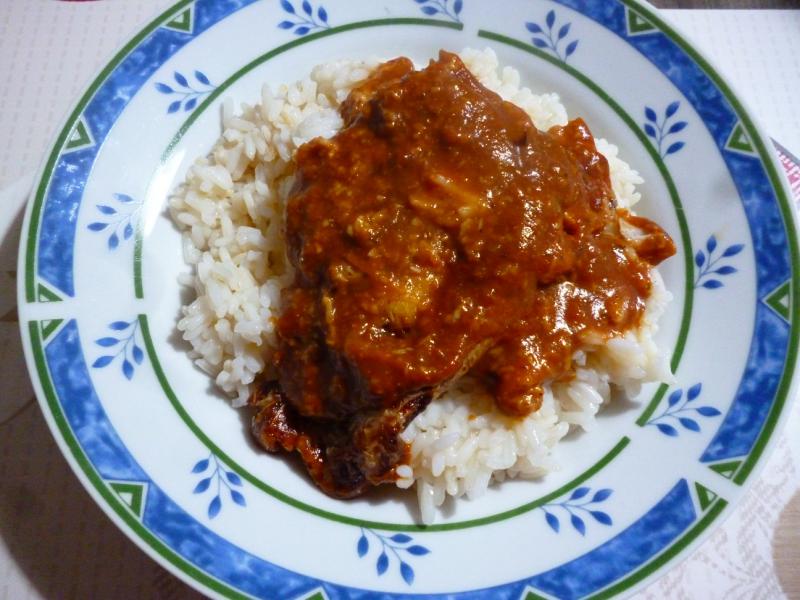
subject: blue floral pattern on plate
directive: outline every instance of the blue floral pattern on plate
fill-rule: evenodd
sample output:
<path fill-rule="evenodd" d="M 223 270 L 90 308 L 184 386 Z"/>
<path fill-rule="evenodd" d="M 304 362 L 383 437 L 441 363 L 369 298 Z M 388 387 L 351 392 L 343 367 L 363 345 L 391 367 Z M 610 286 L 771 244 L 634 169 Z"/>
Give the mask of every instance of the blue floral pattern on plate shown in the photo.
<path fill-rule="evenodd" d="M 702 430 L 700 424 L 696 418 L 698 416 L 708 418 L 722 415 L 719 410 L 711 406 L 696 406 L 692 403 L 696 401 L 702 391 L 702 383 L 697 383 L 689 388 L 684 396 L 683 389 L 677 389 L 668 396 L 667 405 L 661 414 L 649 420 L 645 425 L 656 427 L 662 434 L 672 437 L 679 437 L 679 426 L 686 430 L 698 433 Z"/>
<path fill-rule="evenodd" d="M 286 30 L 291 30 L 296 35 L 303 36 L 315 31 L 318 31 L 331 28 L 328 22 L 328 14 L 324 6 L 320 5 L 315 10 L 311 3 L 307 0 L 303 0 L 298 11 L 289 0 L 281 0 L 280 4 L 284 12 L 292 16 L 289 20 L 283 20 L 278 24 L 278 28 Z"/>
<path fill-rule="evenodd" d="M 412 566 L 404 560 L 401 554 L 407 555 L 406 560 L 411 556 L 425 556 L 431 552 L 427 547 L 415 543 L 412 537 L 403 533 L 398 533 L 391 535 L 383 535 L 372 529 L 363 527 L 360 528 L 361 534 L 358 540 L 356 550 L 359 558 L 365 557 L 370 552 L 370 538 L 380 546 L 375 565 L 377 575 L 381 576 L 386 573 L 390 565 L 390 555 L 392 556 L 398 567 L 401 576 L 408 585 L 413 585 L 415 574 Z"/>
<path fill-rule="evenodd" d="M 125 56 L 111 64 L 107 78 L 97 80 L 97 94 L 77 111 L 94 143 L 66 154 L 54 148 L 54 170 L 41 201 L 41 232 L 31 229 L 31 247 L 37 248 L 35 276 L 72 297 L 73 247 L 77 220 L 63 217 L 77 214 L 97 153 L 131 97 L 188 42 L 250 1 L 221 2 L 198 0 L 189 6 L 196 13 L 191 35 L 158 28 Z M 708 107 L 708 113 L 697 113 L 720 148 L 734 126 L 741 122 L 756 149 L 750 156 L 722 152 L 753 232 L 753 254 L 758 271 L 757 284 L 760 298 L 792 276 L 787 240 L 780 215 L 783 199 L 764 173 L 768 161 L 758 145 L 764 142 L 751 126 L 745 113 L 738 114 L 728 101 L 729 95 L 679 43 L 669 37 L 655 14 L 642 7 L 643 14 L 662 29 L 626 42 L 671 80 L 691 107 Z M 666 498 L 626 530 L 584 556 L 549 572 L 487 590 L 468 591 L 472 598 L 518 598 L 527 584 L 554 596 L 587 595 L 606 588 L 696 530 L 696 518 L 686 482 L 682 480 Z M 271 598 L 285 590 L 289 597 L 299 597 L 310 589 L 320 588 L 333 599 L 361 592 L 288 571 L 244 552 L 210 530 L 205 523 L 181 512 L 158 487 L 152 484 L 143 523 L 166 546 L 161 548 L 180 569 L 184 564 L 214 578 L 214 584 L 229 585 L 232 590 Z M 89 463 L 80 467 L 91 476 L 123 477 L 121 466 L 133 460 L 124 444 L 108 443 L 115 427 L 105 418 L 100 400 L 94 396 L 83 355 L 97 350 L 91 342 L 82 347 L 73 326 L 52 337 L 45 347 L 47 363 L 39 375 L 42 380 L 53 374 L 58 405 L 65 410 L 69 424 L 57 434 L 85 452 Z M 715 441 L 706 460 L 747 455 L 760 435 L 767 410 L 781 411 L 774 391 L 781 380 L 788 341 L 793 333 L 791 325 L 775 321 L 765 307 L 754 331 L 752 353 L 733 407 L 747 408 L 744 412 L 727 411 L 726 421 L 746 423 L 749 434 L 742 436 L 740 426 Z M 590 19 L 623 39 L 626 6 L 618 2 L 587 3 L 582 0 L 563 0 L 559 2 L 587 16 L 586 32 Z M 258 3 L 272 7 L 267 23 L 279 22 L 280 2 Z M 557 40 L 560 29 L 554 19 L 547 32 Z M 586 49 L 591 38 L 581 29 L 582 43 Z M 706 247 L 708 263 L 720 257 Z M 64 331 L 73 336 L 69 344 L 63 344 Z M 143 472 L 123 476 L 143 480 Z M 569 29 L 559 48 L 570 42 Z M 524 16 L 513 22 L 518 31 Z M 663 142 L 667 149 L 677 138 Z M 215 557 L 212 563 L 202 561 L 207 556 Z M 739 397 L 753 389 L 752 397 Z M 256 565 L 260 577 L 252 576 Z M 97 431 L 109 433 L 100 439 Z"/>
<path fill-rule="evenodd" d="M 612 525 L 613 521 L 610 515 L 604 511 L 598 510 L 596 505 L 603 503 L 612 495 L 613 490 L 607 488 L 599 489 L 590 496 L 591 487 L 577 487 L 566 500 L 558 503 L 549 503 L 540 507 L 544 513 L 547 524 L 556 533 L 561 532 L 561 522 L 556 514 L 557 510 L 564 513 L 568 516 L 571 526 L 583 537 L 586 533 L 585 517 L 590 517 L 598 523 L 608 526 Z"/>
<path fill-rule="evenodd" d="M 713 234 L 707 239 L 705 250 L 701 249 L 696 252 L 694 260 L 698 270 L 694 284 L 695 288 L 701 287 L 710 290 L 722 288 L 724 284 L 720 278 L 735 274 L 738 270 L 731 265 L 719 265 L 720 260 L 731 258 L 739 254 L 744 248 L 744 244 L 734 244 L 729 246 L 722 252 L 715 255 L 718 245 L 717 238 Z"/>
<path fill-rule="evenodd" d="M 559 26 L 556 30 L 556 14 L 554 10 L 550 10 L 546 15 L 545 20 L 546 29 L 535 22 L 526 22 L 525 25 L 527 31 L 533 34 L 531 41 L 535 47 L 552 52 L 558 59 L 564 62 L 575 52 L 579 44 L 579 40 L 567 41 L 567 37 L 569 36 L 572 24 L 569 22 Z M 562 43 L 567 44 L 562 47 Z"/>
<path fill-rule="evenodd" d="M 104 232 L 108 234 L 107 241 L 108 248 L 112 251 L 117 249 L 121 242 L 128 241 L 133 237 L 142 205 L 142 201 L 138 201 L 126 194 L 116 193 L 112 195 L 116 205 L 108 204 L 97 204 L 96 209 L 102 215 L 99 219 L 90 223 L 86 228 L 93 232 Z"/>
<path fill-rule="evenodd" d="M 227 495 L 236 505 L 246 507 L 246 500 L 243 494 L 237 488 L 242 488 L 243 484 L 239 475 L 232 471 L 227 470 L 216 456 L 212 453 L 207 457 L 200 460 L 193 466 L 191 473 L 198 475 L 202 474 L 203 478 L 196 484 L 193 490 L 193 494 L 203 494 L 209 491 L 214 492 L 208 505 L 207 512 L 209 519 L 214 519 L 220 512 L 223 506 L 224 490 L 227 490 Z"/>
<path fill-rule="evenodd" d="M 120 365 L 121 371 L 127 380 L 132 380 L 136 367 L 143 363 L 145 356 L 138 340 L 139 334 L 139 322 L 137 318 L 131 321 L 114 321 L 107 326 L 113 334 L 95 340 L 95 344 L 100 347 L 111 350 L 113 354 L 103 354 L 93 362 L 92 367 L 98 369 L 106 368 L 116 360 L 121 359 Z"/>
<path fill-rule="evenodd" d="M 463 8 L 463 0 L 454 0 L 451 5 L 450 0 L 413 0 L 420 6 L 420 10 L 425 14 L 429 16 L 441 15 L 456 23 L 461 23 L 460 15 Z"/>
<path fill-rule="evenodd" d="M 203 72 L 199 70 L 195 70 L 193 74 L 194 83 L 190 83 L 189 78 L 176 70 L 173 74 L 174 84 L 169 84 L 158 81 L 155 85 L 156 89 L 161 93 L 176 98 L 168 105 L 167 113 L 176 113 L 182 109 L 186 112 L 192 111 L 201 99 L 212 92 L 216 87 Z"/>
<path fill-rule="evenodd" d="M 668 105 L 665 110 L 663 118 L 660 119 L 654 109 L 648 106 L 645 107 L 644 113 L 647 122 L 643 124 L 644 131 L 648 136 L 654 140 L 659 155 L 663 158 L 678 152 L 685 146 L 685 142 L 681 141 L 674 141 L 667 146 L 667 139 L 681 132 L 688 126 L 688 122 L 674 119 L 680 107 L 680 101 L 674 101 Z"/>

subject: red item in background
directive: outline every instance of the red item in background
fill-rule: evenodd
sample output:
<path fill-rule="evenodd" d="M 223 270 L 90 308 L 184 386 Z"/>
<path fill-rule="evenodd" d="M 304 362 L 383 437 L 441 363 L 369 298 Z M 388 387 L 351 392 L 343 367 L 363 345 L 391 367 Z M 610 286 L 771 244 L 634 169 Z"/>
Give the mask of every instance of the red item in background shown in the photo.
<path fill-rule="evenodd" d="M 779 144 L 773 141 L 778 152 L 779 159 L 786 173 L 795 202 L 800 206 L 800 160 Z"/>

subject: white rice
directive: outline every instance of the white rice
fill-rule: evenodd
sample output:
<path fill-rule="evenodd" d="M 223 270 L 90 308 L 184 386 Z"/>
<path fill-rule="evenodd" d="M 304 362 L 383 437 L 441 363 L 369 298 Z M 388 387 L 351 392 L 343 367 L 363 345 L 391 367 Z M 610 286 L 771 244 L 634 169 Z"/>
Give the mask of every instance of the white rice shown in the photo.
<path fill-rule="evenodd" d="M 244 406 L 255 377 L 267 368 L 276 346 L 275 323 L 281 290 L 291 283 L 293 274 L 284 256 L 283 218 L 284 202 L 293 182 L 293 155 L 300 145 L 318 136 L 331 137 L 342 127 L 338 107 L 355 84 L 365 79 L 380 61 L 337 61 L 313 68 L 310 78 L 272 90 L 265 85 L 258 105 L 243 104 L 238 114 L 226 103 L 223 116 L 223 133 L 208 157 L 197 160 L 170 201 L 171 216 L 184 232 L 184 260 L 194 267 L 194 274 L 181 280 L 194 288 L 196 299 L 184 309 L 178 327 L 192 347 L 191 355 L 198 366 L 214 377 L 218 386 L 232 397 L 234 406 Z M 609 400 L 613 385 L 633 396 L 643 382 L 671 380 L 669 370 L 653 339 L 658 320 L 671 297 L 654 269 L 654 285 L 641 328 L 620 338 L 588 346 L 575 355 L 576 375 L 571 381 L 546 386 L 542 409 L 523 419 L 510 419 L 495 408 L 493 401 L 465 378 L 456 382 L 411 423 L 402 436 L 412 448 L 412 463 L 398 468 L 399 488 L 416 487 L 423 522 L 431 523 L 447 496 L 480 497 L 492 482 L 512 477 L 536 478 L 557 467 L 550 453 L 572 424 L 590 430 L 600 405 Z M 526 110 L 540 130 L 567 123 L 567 114 L 557 94 L 536 95 L 520 84 L 519 72 L 509 67 L 500 68 L 493 50 L 466 50 L 460 56 L 482 84 Z M 596 145 L 609 161 L 614 192 L 621 207 L 632 207 L 640 198 L 634 187 L 643 181 L 618 155 L 617 147 L 599 138 Z"/>

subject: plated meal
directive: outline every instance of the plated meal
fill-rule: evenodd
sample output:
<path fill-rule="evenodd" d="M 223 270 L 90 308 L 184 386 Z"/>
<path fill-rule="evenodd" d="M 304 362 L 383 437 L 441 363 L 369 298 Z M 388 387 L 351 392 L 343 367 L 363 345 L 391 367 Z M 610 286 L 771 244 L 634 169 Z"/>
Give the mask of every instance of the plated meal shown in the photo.
<path fill-rule="evenodd" d="M 595 413 L 616 389 L 636 393 L 643 382 L 671 380 L 665 358 L 652 339 L 668 296 L 655 266 L 676 252 L 672 240 L 658 225 L 629 211 L 639 198 L 634 185 L 642 181 L 606 140 L 595 140 L 582 119 L 569 120 L 556 94 L 535 95 L 488 50 L 445 53 L 420 70 L 406 57 L 383 62 L 341 61 L 314 67 L 310 77 L 274 92 L 265 84 L 260 103 L 224 117 L 224 132 L 209 156 L 198 160 L 169 204 L 174 221 L 184 229 L 185 260 L 196 267 L 195 298 L 178 324 L 199 366 L 216 378 L 219 387 L 255 409 L 252 433 L 269 452 L 298 452 L 315 484 L 333 497 L 350 498 L 384 482 L 416 489 L 423 521 L 430 523 L 446 496 L 480 497 L 494 479 L 541 476 L 552 468 L 551 450 L 573 425 L 591 429 Z"/>
<path fill-rule="evenodd" d="M 123 47 L 81 97 L 52 147 L 29 205 L 20 246 L 19 315 L 28 365 L 46 419 L 70 465 L 108 516 L 152 558 L 209 596 L 232 598 L 343 599 L 380 597 L 607 598 L 639 589 L 684 558 L 732 510 L 768 454 L 797 380 L 800 255 L 791 204 L 767 138 L 708 63 L 650 7 L 634 0 L 485 2 L 481 0 L 230 0 L 180 0 Z"/>

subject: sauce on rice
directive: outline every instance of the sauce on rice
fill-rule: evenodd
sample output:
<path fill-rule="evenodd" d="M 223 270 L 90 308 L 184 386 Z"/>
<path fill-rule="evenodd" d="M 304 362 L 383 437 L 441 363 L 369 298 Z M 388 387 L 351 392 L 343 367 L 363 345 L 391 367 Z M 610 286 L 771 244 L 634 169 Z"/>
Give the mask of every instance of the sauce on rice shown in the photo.
<path fill-rule="evenodd" d="M 416 71 L 406 57 L 387 62 L 351 93 L 340 109 L 345 128 L 330 140 L 318 138 L 302 146 L 296 155 L 297 181 L 287 203 L 286 228 L 289 259 L 296 269 L 295 283 L 285 292 L 278 326 L 279 348 L 274 361 L 279 380 L 261 382 L 250 401 L 257 408 L 252 431 L 268 451 L 298 451 L 314 481 L 331 496 L 352 497 L 379 483 L 396 480 L 396 467 L 408 460 L 408 447 L 398 436 L 446 383 L 468 371 L 491 392 L 500 411 L 520 418 L 540 408 L 544 382 L 572 377 L 571 357 L 587 340 L 616 338 L 640 324 L 651 287 L 650 268 L 676 252 L 670 237 L 653 222 L 616 209 L 606 160 L 597 150 L 589 129 L 580 118 L 545 132 L 537 130 L 526 113 L 481 85 L 456 55 L 444 52 L 424 70 Z"/>

